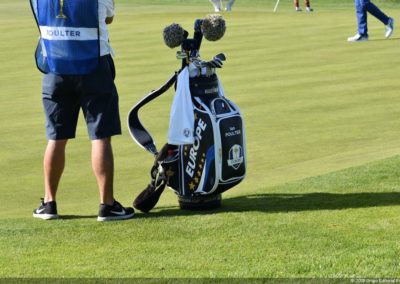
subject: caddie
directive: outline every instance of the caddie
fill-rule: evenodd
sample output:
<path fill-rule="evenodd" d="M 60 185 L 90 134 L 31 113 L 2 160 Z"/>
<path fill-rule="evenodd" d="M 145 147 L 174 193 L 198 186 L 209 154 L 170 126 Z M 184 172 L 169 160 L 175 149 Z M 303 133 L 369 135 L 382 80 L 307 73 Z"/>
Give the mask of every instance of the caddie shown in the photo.
<path fill-rule="evenodd" d="M 46 133 L 48 141 L 44 156 L 44 197 L 39 207 L 33 211 L 33 217 L 44 219 L 57 219 L 59 216 L 57 211 L 56 198 L 57 189 L 65 166 L 65 151 L 68 140 L 74 138 L 79 114 L 81 108 L 85 119 L 89 137 L 91 141 L 91 158 L 92 168 L 97 181 L 100 197 L 100 206 L 97 221 L 103 221 L 128 219 L 134 216 L 133 208 L 126 208 L 114 199 L 113 187 L 114 161 L 111 140 L 112 136 L 121 134 L 121 125 L 120 121 L 117 90 L 114 83 L 115 75 L 115 70 L 110 48 L 107 24 L 113 23 L 114 13 L 114 0 L 31 0 L 31 5 L 40 33 L 40 38 L 35 55 L 37 66 L 43 73 L 42 84 L 42 98 L 46 122 Z"/>

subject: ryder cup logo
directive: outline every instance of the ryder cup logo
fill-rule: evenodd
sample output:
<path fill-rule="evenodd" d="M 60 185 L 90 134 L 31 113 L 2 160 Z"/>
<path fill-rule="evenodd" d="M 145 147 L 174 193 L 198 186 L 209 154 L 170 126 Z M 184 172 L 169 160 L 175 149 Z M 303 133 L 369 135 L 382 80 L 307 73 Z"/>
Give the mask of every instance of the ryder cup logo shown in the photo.
<path fill-rule="evenodd" d="M 243 151 L 242 147 L 240 145 L 234 144 L 229 151 L 229 158 L 227 161 L 229 166 L 233 167 L 236 171 L 238 169 L 243 162 L 244 158 Z"/>
<path fill-rule="evenodd" d="M 188 138 L 189 136 L 190 138 L 191 133 L 190 129 L 186 128 L 185 128 L 183 132 L 183 135 Z"/>

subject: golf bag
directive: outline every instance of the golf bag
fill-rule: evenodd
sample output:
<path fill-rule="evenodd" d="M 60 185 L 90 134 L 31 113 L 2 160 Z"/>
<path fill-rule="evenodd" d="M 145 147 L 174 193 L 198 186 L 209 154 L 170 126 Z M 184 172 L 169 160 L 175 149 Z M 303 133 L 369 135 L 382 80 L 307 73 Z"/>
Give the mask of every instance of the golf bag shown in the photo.
<path fill-rule="evenodd" d="M 190 78 L 190 90 L 192 98 L 195 121 L 194 130 L 194 143 L 190 145 L 180 145 L 170 152 L 161 164 L 167 174 L 167 184 L 178 194 L 181 207 L 211 207 L 219 205 L 221 193 L 231 188 L 244 179 L 246 171 L 246 158 L 243 120 L 239 108 L 231 101 L 220 95 L 218 78 L 215 74 L 209 77 L 203 76 Z"/>
<path fill-rule="evenodd" d="M 146 189 L 136 200 L 135 207 L 145 212 L 151 210 L 152 206 L 143 208 L 138 204 L 143 198 L 148 199 L 151 192 L 158 191 L 158 197 L 167 185 L 178 195 L 179 204 L 182 209 L 212 209 L 220 206 L 222 193 L 236 185 L 244 179 L 246 171 L 246 148 L 243 118 L 238 107 L 231 101 L 224 96 L 217 75 L 208 76 L 202 76 L 190 78 L 189 82 L 195 120 L 194 127 L 194 144 L 174 145 L 167 144 L 158 152 L 153 152 L 156 156 L 151 172 L 152 181 Z M 134 127 L 135 123 L 130 114 L 129 127 L 134 138 L 144 149 L 156 149 L 154 143 L 150 146 L 140 142 L 143 137 L 135 138 L 139 132 Z M 157 203 L 157 197 L 152 203 Z"/>
<path fill-rule="evenodd" d="M 239 183 L 244 179 L 246 172 L 246 150 L 244 124 L 240 109 L 231 101 L 225 97 L 223 88 L 215 72 L 215 64 L 218 64 L 220 69 L 225 58 L 224 54 L 219 54 L 210 62 L 201 61 L 197 51 L 192 57 L 183 59 L 182 69 L 174 74 L 161 88 L 153 91 L 134 106 L 128 115 L 128 126 L 133 139 L 144 149 L 155 155 L 155 161 L 151 170 L 151 183 L 136 198 L 133 203 L 134 207 L 144 212 L 150 211 L 157 203 L 161 194 L 166 186 L 170 187 L 177 195 L 181 209 L 196 210 L 212 209 L 221 206 L 221 194 Z M 151 136 L 141 123 L 138 117 L 138 110 L 144 105 L 167 91 L 175 82 L 175 90 L 184 84 L 189 93 L 190 107 L 186 108 L 193 116 L 193 126 L 184 129 L 185 135 L 193 137 L 193 143 L 166 143 L 159 152 Z M 191 69 L 190 76 L 184 77 L 179 74 L 187 71 Z M 170 131 L 175 127 L 170 125 Z M 178 113 L 184 110 L 180 109 Z"/>

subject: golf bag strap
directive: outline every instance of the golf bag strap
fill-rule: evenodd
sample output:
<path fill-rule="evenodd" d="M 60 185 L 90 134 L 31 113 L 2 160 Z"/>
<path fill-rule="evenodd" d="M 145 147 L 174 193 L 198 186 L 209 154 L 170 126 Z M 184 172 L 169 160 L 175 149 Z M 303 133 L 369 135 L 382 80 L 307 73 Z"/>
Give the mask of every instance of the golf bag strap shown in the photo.
<path fill-rule="evenodd" d="M 151 91 L 148 95 L 138 102 L 130 111 L 128 115 L 128 128 L 133 139 L 137 144 L 154 155 L 157 155 L 158 153 L 154 140 L 148 131 L 143 125 L 140 120 L 138 115 L 139 109 L 164 93 L 176 82 L 179 72 L 175 72 L 175 74 L 162 86 L 159 89 Z"/>

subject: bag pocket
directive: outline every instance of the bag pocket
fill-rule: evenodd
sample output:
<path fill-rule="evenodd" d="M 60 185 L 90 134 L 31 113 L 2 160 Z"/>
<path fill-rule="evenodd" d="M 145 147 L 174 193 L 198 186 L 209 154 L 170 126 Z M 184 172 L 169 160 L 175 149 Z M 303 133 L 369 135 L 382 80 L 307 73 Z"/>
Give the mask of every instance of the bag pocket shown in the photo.
<path fill-rule="evenodd" d="M 246 154 L 244 134 L 243 119 L 238 113 L 237 115 L 228 116 L 221 118 L 218 122 L 218 131 L 220 135 L 221 146 L 220 151 L 220 180 L 225 183 L 234 182 L 244 178 L 246 171 Z"/>

